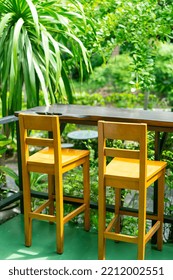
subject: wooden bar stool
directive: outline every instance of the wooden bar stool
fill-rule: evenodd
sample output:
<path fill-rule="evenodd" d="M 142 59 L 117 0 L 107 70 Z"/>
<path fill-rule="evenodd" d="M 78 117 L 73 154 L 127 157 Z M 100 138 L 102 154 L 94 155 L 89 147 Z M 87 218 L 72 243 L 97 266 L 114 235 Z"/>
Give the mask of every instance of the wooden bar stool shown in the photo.
<path fill-rule="evenodd" d="M 128 242 L 137 244 L 138 248 L 138 259 L 143 260 L 145 256 L 145 245 L 157 231 L 157 246 L 160 251 L 163 243 L 162 232 L 164 206 L 164 183 L 166 162 L 147 160 L 147 124 L 137 123 L 126 123 L 114 122 L 98 121 L 98 128 L 99 178 L 99 199 L 98 197 L 99 209 L 98 250 L 98 259 L 105 259 L 105 243 L 106 239 Z M 139 202 L 138 213 L 134 213 L 127 211 L 121 209 L 121 190 L 124 189 L 135 190 L 139 192 Z M 158 180 L 158 207 L 156 215 L 146 215 L 146 210 L 147 188 L 153 184 L 153 183 Z M 122 234 L 120 227 L 120 219 L 121 215 L 127 215 L 138 216 L 138 236 L 133 236 Z M 114 217 L 107 227 L 106 224 L 106 191 L 107 187 L 111 187 L 115 189 L 115 213 Z M 107 147 L 107 139 L 115 140 L 121 140 L 134 141 L 139 143 L 139 150 L 122 149 Z M 153 226 L 146 233 L 146 219 L 154 220 L 155 222 Z M 109 158 L 109 164 L 107 161 Z"/>
<path fill-rule="evenodd" d="M 63 253 L 64 235 L 64 224 L 66 223 L 80 213 L 84 211 L 84 226 L 87 231 L 90 227 L 90 219 L 89 215 L 90 199 L 89 174 L 89 151 L 85 150 L 66 149 L 66 148 L 61 149 L 61 142 L 59 120 L 58 116 L 35 115 L 21 113 L 19 116 L 20 138 L 21 144 L 22 166 L 23 191 L 24 209 L 25 242 L 25 246 L 31 246 L 32 238 L 32 219 L 45 220 L 56 223 L 56 245 L 58 253 Z M 32 211 L 31 206 L 31 196 L 30 173 L 32 172 L 43 173 L 48 174 L 48 200 L 41 205 L 36 209 Z M 63 196 L 63 174 L 68 171 L 79 166 L 83 166 L 83 198 L 71 198 Z M 75 202 L 79 205 L 64 217 L 63 203 L 63 200 Z M 53 134 L 52 138 L 42 138 L 36 134 L 37 136 L 32 137 L 30 133 L 33 131 L 46 131 Z M 30 146 L 38 147 L 37 148 L 36 152 L 31 154 Z M 48 208 L 48 214 L 42 211 L 46 208 Z"/>

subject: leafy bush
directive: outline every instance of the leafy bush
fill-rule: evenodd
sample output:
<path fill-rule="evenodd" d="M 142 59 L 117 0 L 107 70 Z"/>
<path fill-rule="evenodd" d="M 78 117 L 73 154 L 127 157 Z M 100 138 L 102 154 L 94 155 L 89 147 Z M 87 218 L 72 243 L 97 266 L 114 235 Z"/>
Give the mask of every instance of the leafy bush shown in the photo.
<path fill-rule="evenodd" d="M 88 89 L 93 90 L 91 91 L 99 90 L 99 88 L 106 87 L 108 92 L 116 91 L 119 92 L 126 91 L 126 90 L 130 91 L 131 87 L 130 82 L 132 78 L 131 64 L 131 60 L 129 56 L 130 55 L 124 54 L 122 55 L 118 55 L 114 57 L 111 58 L 107 63 L 108 64 L 103 64 L 101 67 L 95 68 L 94 72 L 93 72 L 88 81 Z"/>
<path fill-rule="evenodd" d="M 81 92 L 83 93 L 76 92 L 74 95 L 74 104 L 90 105 L 94 106 L 109 105 L 119 108 L 143 108 L 143 107 L 145 96 L 143 93 L 136 94 L 132 93 L 125 93 L 127 92 L 121 93 L 111 93 L 105 96 L 99 93 L 93 93 Z M 165 106 L 164 102 L 160 101 L 154 94 L 150 94 L 149 97 L 149 108 L 151 109 L 155 107 Z"/>
<path fill-rule="evenodd" d="M 173 91 L 172 87 L 173 81 L 173 44 L 163 43 L 159 45 L 158 52 L 156 58 L 154 69 L 156 80 L 154 90 L 157 93 L 158 97 L 165 98 L 169 99 L 168 100 L 170 105 L 173 106 Z"/>

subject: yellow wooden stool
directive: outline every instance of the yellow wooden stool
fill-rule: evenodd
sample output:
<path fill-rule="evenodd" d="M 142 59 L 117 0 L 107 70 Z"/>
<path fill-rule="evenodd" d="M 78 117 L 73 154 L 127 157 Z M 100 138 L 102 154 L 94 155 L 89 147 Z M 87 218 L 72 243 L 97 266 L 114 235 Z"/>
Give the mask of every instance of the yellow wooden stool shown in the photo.
<path fill-rule="evenodd" d="M 98 250 L 98 259 L 105 259 L 105 243 L 106 239 L 128 242 L 137 244 L 138 248 L 138 259 L 143 260 L 145 256 L 145 245 L 157 231 L 157 245 L 159 250 L 161 250 L 163 241 L 162 235 L 162 231 L 164 207 L 164 183 L 166 162 L 147 160 L 147 124 L 126 123 L 122 123 L 99 121 L 98 126 L 99 180 L 99 199 L 98 197 L 99 209 Z M 138 213 L 127 212 L 120 209 L 121 201 L 121 190 L 124 189 L 135 190 L 139 192 L 139 204 Z M 120 233 L 120 215 L 131 215 L 138 216 L 138 236 L 131 236 Z M 146 210 L 147 188 L 153 184 L 158 179 L 158 204 L 157 215 L 146 216 Z M 115 190 L 115 216 L 108 226 L 106 227 L 106 187 L 113 187 Z M 139 150 L 119 149 L 107 147 L 106 144 L 108 139 L 134 141 L 139 143 Z M 154 224 L 146 234 L 146 219 L 150 219 L 155 221 Z M 107 159 L 113 158 L 111 160 L 107 165 Z"/>
<path fill-rule="evenodd" d="M 64 233 L 64 224 L 80 213 L 84 211 L 84 225 L 86 230 L 89 230 L 90 226 L 89 210 L 90 204 L 89 170 L 89 151 L 85 150 L 67 149 L 65 148 L 61 149 L 61 142 L 59 122 L 59 116 L 34 115 L 21 113 L 19 116 L 20 138 L 21 144 L 22 166 L 23 191 L 24 209 L 25 241 L 25 246 L 31 246 L 32 232 L 32 219 L 45 220 L 56 223 L 56 235 L 57 253 L 63 253 Z M 31 195 L 30 172 L 44 173 L 48 174 L 48 200 L 32 212 L 31 205 Z M 75 198 L 63 197 L 63 174 L 81 165 L 83 166 L 83 198 Z M 70 201 L 75 202 L 79 205 L 76 209 L 64 216 L 63 203 L 63 199 Z M 52 138 L 42 138 L 39 136 L 31 137 L 29 133 L 33 130 L 46 131 L 53 134 Z M 31 154 L 30 151 L 30 146 L 36 146 L 37 148 L 36 152 Z M 47 206 L 50 209 L 48 214 L 43 213 L 43 211 Z M 38 152 L 38 147 L 41 148 Z"/>

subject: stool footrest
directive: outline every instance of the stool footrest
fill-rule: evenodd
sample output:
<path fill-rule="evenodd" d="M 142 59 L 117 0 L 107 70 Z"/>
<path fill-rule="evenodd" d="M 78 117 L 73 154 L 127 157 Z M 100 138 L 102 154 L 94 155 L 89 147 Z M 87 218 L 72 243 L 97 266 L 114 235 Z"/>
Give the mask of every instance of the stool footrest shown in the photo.
<path fill-rule="evenodd" d="M 64 225 L 66 223 L 74 217 L 85 210 L 86 206 L 84 203 L 83 205 L 79 206 L 79 207 L 68 214 L 64 217 Z"/>
<path fill-rule="evenodd" d="M 159 222 L 158 220 L 151 228 L 148 232 L 145 237 L 145 242 L 146 244 L 157 231 L 159 228 L 161 224 L 160 220 Z"/>
<path fill-rule="evenodd" d="M 112 240 L 128 242 L 133 243 L 138 243 L 138 237 L 136 236 L 132 236 L 119 233 L 114 232 L 112 231 L 115 226 L 115 225 L 118 221 L 118 217 L 121 215 L 115 215 L 115 216 L 108 225 L 104 232 L 104 237 L 108 239 L 112 239 Z M 145 245 L 157 231 L 159 228 L 161 224 L 160 220 L 159 222 L 158 220 L 150 229 L 146 234 L 145 237 Z"/>
<path fill-rule="evenodd" d="M 138 242 L 138 237 L 134 236 L 125 235 L 120 233 L 110 232 L 105 232 L 104 235 L 105 238 L 114 240 L 119 241 L 127 242 L 129 243 L 133 243 L 137 244 Z"/>

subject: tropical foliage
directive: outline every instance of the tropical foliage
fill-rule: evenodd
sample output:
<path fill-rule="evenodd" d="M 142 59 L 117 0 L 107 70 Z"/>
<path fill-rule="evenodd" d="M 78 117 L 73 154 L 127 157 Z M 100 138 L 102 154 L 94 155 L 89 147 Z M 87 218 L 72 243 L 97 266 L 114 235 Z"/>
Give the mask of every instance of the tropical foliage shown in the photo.
<path fill-rule="evenodd" d="M 118 46 L 120 53 L 128 53 L 131 58 L 129 73 L 129 83 L 135 88 L 144 92 L 152 91 L 157 82 L 157 78 L 153 73 L 155 66 L 159 42 L 163 41 L 171 42 L 172 38 L 173 14 L 173 8 L 172 1 L 166 0 L 135 0 L 131 1 L 121 0 L 38 0 L 0 0 L 0 81 L 1 87 L 0 92 L 2 103 L 2 115 L 12 114 L 16 110 L 21 109 L 22 100 L 24 100 L 27 107 L 33 107 L 41 103 L 48 104 L 56 102 L 73 102 L 72 86 L 71 83 L 72 78 L 87 78 L 91 68 L 91 63 L 93 68 L 107 62 L 112 54 L 114 49 Z"/>
<path fill-rule="evenodd" d="M 22 101 L 23 97 L 28 107 L 39 105 L 39 100 L 43 100 L 46 105 L 51 103 L 65 101 L 72 102 L 72 91 L 69 79 L 69 67 L 74 67 L 74 65 L 80 65 L 81 72 L 83 64 L 89 72 L 90 69 L 89 56 L 83 43 L 78 37 L 86 33 L 87 26 L 91 21 L 86 18 L 83 11 L 82 6 L 77 0 L 65 1 L 49 0 L 45 1 L 41 0 L 0 0 L 0 83 L 1 87 L 0 92 L 2 103 L 2 116 L 11 114 L 16 110 L 21 110 Z"/>

